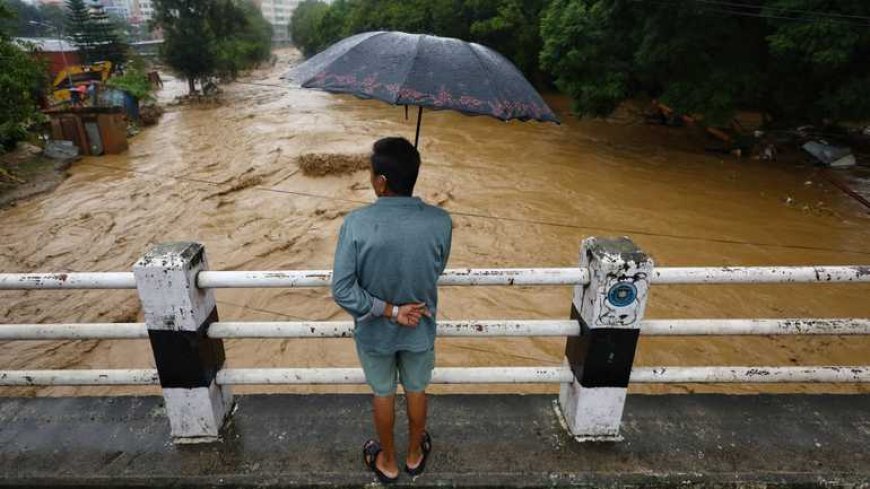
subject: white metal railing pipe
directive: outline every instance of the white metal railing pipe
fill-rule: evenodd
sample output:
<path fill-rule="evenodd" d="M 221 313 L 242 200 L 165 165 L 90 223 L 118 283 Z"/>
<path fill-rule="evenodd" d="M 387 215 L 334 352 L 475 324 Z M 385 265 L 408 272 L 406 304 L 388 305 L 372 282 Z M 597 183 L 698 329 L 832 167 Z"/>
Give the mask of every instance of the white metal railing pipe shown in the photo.
<path fill-rule="evenodd" d="M 348 338 L 353 336 L 354 325 L 352 321 L 300 321 L 296 322 L 216 322 L 209 325 L 208 336 L 212 338 L 225 339 L 291 338 Z M 64 323 L 60 324 L 0 324 L 0 340 L 77 340 L 100 339 L 148 339 L 146 323 Z M 476 336 L 499 337 L 516 337 L 531 336 L 552 337 L 579 336 L 580 325 L 573 320 L 468 320 L 464 321 L 440 321 L 437 326 L 438 335 L 445 337 L 471 337 Z"/>
<path fill-rule="evenodd" d="M 809 283 L 870 282 L 870 266 L 820 266 L 812 267 L 662 267 L 654 269 L 651 281 L 658 284 L 716 284 L 739 283 Z M 588 270 L 577 268 L 523 268 L 519 269 L 448 269 L 439 280 L 439 284 L 445 286 L 458 285 L 581 285 L 589 282 Z M 136 284 L 132 272 L 103 272 L 93 273 L 71 272 L 67 273 L 0 273 L 0 290 L 29 289 L 136 289 Z M 299 271 L 201 271 L 197 280 L 198 286 L 206 288 L 302 287 L 328 287 L 332 276 L 329 270 L 303 270 Z"/>
<path fill-rule="evenodd" d="M 440 384 L 497 383 L 501 384 L 528 383 L 555 383 L 559 384 L 571 382 L 574 376 L 570 369 L 562 367 L 487 367 L 465 368 L 434 368 L 433 373 L 433 382 Z"/>
<path fill-rule="evenodd" d="M 216 377 L 219 385 L 288 385 L 365 384 L 365 377 L 361 368 L 240 368 L 221 370 Z M 8 386 L 67 385 L 158 385 L 159 381 L 156 370 L 87 370 L 20 370 L 0 371 L 0 385 Z M 481 367 L 475 368 L 445 367 L 433 369 L 432 382 L 438 384 L 492 383 L 496 384 L 515 383 L 559 383 L 570 382 L 573 376 L 569 368 L 557 367 Z"/>
<path fill-rule="evenodd" d="M 780 267 L 663 267 L 654 269 L 651 282 L 655 284 L 716 284 L 739 283 L 826 283 L 849 282 L 870 282 L 870 265 L 865 266 L 820 266 Z"/>
<path fill-rule="evenodd" d="M 645 320 L 641 322 L 641 335 L 646 336 L 761 335 L 870 335 L 870 319 L 843 318 L 839 319 L 709 319 Z M 437 332 L 440 337 L 562 337 L 580 336 L 581 329 L 577 320 L 447 320 L 437 322 Z M 300 338 L 348 338 L 353 336 L 353 321 L 226 322 L 222 321 L 209 325 L 208 337 L 223 339 Z M 0 324 L 0 340 L 51 340 L 124 339 L 148 339 L 146 323 L 64 323 L 60 324 Z"/>
<path fill-rule="evenodd" d="M 358 368 L 240 368 L 236 369 L 224 369 L 217 374 L 218 384 L 243 385 L 284 384 L 365 384 L 365 379 L 362 369 Z M 573 375 L 569 368 L 559 367 L 477 367 L 473 368 L 451 367 L 436 367 L 432 374 L 432 384 L 505 384 L 528 383 L 562 383 L 571 382 Z"/>
<path fill-rule="evenodd" d="M 444 272 L 438 281 L 439 285 L 523 285 L 581 285 L 589 283 L 589 271 L 575 266 L 574 268 L 528 268 L 506 269 L 449 269 Z"/>
<path fill-rule="evenodd" d="M 642 320 L 641 325 L 641 335 L 646 336 L 756 335 L 870 335 L 870 319 L 846 318 L 827 319 L 815 318 L 802 318 L 800 319 L 691 319 L 669 320 Z"/>
<path fill-rule="evenodd" d="M 277 322 L 229 322 L 221 321 L 210 324 L 207 335 L 212 338 L 227 339 L 270 338 L 344 338 L 353 336 L 354 326 L 353 321 L 299 321 Z"/>
<path fill-rule="evenodd" d="M 317 337 L 321 338 L 352 337 L 354 326 L 352 321 L 340 321 L 318 322 L 314 321 L 288 322 L 221 322 L 211 324 L 208 331 L 209 337 L 227 339 L 256 338 L 304 338 Z M 468 320 L 454 321 L 446 320 L 437 322 L 437 334 L 442 337 L 494 336 L 501 337 L 530 336 L 579 336 L 581 327 L 576 320 Z"/>
<path fill-rule="evenodd" d="M 635 367 L 632 371 L 630 379 L 631 383 L 745 383 L 750 384 L 763 383 L 870 383 L 870 366 L 818 366 L 796 367 L 751 367 L 745 366 L 719 367 Z"/>
<path fill-rule="evenodd" d="M 654 269 L 651 283 L 666 284 L 716 284 L 739 283 L 805 283 L 870 282 L 870 265 L 866 266 L 764 267 L 662 267 Z M 570 268 L 471 269 L 447 269 L 439 280 L 439 285 L 583 285 L 589 282 L 588 269 Z M 198 286 L 206 288 L 293 287 L 329 287 L 332 272 L 328 270 L 306 271 L 204 271 L 199 274 Z"/>
<path fill-rule="evenodd" d="M 726 383 L 870 383 L 870 366 L 753 367 L 745 366 L 723 367 L 635 367 L 631 373 L 630 382 L 647 384 Z M 109 370 L 99 369 L 79 370 L 14 370 L 0 371 L 0 386 L 70 385 L 159 385 L 156 369 Z M 311 384 L 362 384 L 366 382 L 361 368 L 237 368 L 218 371 L 217 383 L 230 385 Z M 575 377 L 569 367 L 549 367 L 438 367 L 433 370 L 432 384 L 465 384 L 570 383 Z"/>
<path fill-rule="evenodd" d="M 103 272 L 87 273 L 75 272 L 73 273 L 0 273 L 0 290 L 45 289 L 136 289 L 136 283 L 132 272 Z"/>
<path fill-rule="evenodd" d="M 870 282 L 870 265 L 864 266 L 766 267 L 662 267 L 654 269 L 651 282 L 661 284 L 792 283 L 863 282 Z M 587 269 L 571 268 L 472 269 L 447 269 L 439 280 L 439 285 L 580 285 L 588 283 L 589 277 Z M 328 287 L 332 276 L 329 270 L 309 271 L 259 271 L 255 272 L 213 271 L 202 271 L 198 278 L 199 286 L 206 288 L 285 287 Z"/>
<path fill-rule="evenodd" d="M 145 323 L 67 323 L 63 324 L 0 324 L 0 340 L 77 340 L 100 339 L 148 339 L 148 333 Z"/>
<path fill-rule="evenodd" d="M 109 385 L 160 385 L 156 369 L 67 369 L 65 370 L 16 370 L 0 371 L 0 385 L 9 386 L 33 386 L 56 385 L 86 386 Z"/>
<path fill-rule="evenodd" d="M 454 285 L 572 285 L 588 283 L 588 271 L 578 268 L 524 268 L 520 269 L 447 269 L 441 276 L 438 283 L 445 286 Z M 329 287 L 332 273 L 328 270 L 312 270 L 310 271 L 201 271 L 197 278 L 198 286 L 204 288 L 304 287 Z"/>
<path fill-rule="evenodd" d="M 866 383 L 870 382 L 870 367 L 860 366 L 853 367 L 824 366 L 820 367 L 636 367 L 632 370 L 630 382 L 635 383 Z M 450 367 L 434 368 L 432 384 L 502 384 L 525 383 L 571 383 L 575 376 L 569 367 L 478 367 L 472 368 Z M 225 369 L 218 373 L 218 383 L 255 385 L 264 384 L 361 384 L 365 382 L 362 370 L 357 368 L 290 368 L 253 368 L 249 369 Z"/>
<path fill-rule="evenodd" d="M 329 287 L 331 280 L 331 270 L 296 270 L 292 271 L 201 271 L 197 276 L 197 285 L 202 288 L 288 288 L 311 287 Z"/>
<path fill-rule="evenodd" d="M 831 319 L 814 319 L 731 319 L 645 320 L 641 322 L 641 334 L 645 336 L 755 335 L 870 335 L 870 320 L 853 318 Z M 465 337 L 488 336 L 500 337 L 553 336 L 580 336 L 581 328 L 576 320 L 490 320 L 438 321 L 437 334 L 442 337 Z M 210 325 L 209 336 L 222 339 L 265 338 L 353 337 L 353 323 L 349 321 L 321 322 L 304 322 L 217 322 Z"/>

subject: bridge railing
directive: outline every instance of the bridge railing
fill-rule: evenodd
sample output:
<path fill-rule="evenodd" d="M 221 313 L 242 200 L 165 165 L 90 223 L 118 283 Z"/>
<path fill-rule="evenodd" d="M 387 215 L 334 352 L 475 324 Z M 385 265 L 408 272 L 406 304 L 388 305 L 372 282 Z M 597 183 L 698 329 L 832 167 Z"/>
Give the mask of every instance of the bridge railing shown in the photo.
<path fill-rule="evenodd" d="M 571 434 L 581 440 L 617 439 L 628 383 L 870 383 L 870 366 L 769 367 L 765 366 L 696 367 L 633 367 L 637 335 L 870 335 L 870 319 L 854 318 L 818 319 L 643 319 L 649 284 L 796 283 L 870 283 L 870 266 L 653 268 L 652 260 L 627 239 L 612 240 L 589 238 L 582 244 L 580 266 L 572 268 L 516 269 L 447 269 L 439 281 L 439 286 L 574 286 L 571 319 L 438 321 L 438 336 L 459 337 L 565 336 L 567 341 L 563 366 L 515 367 L 435 368 L 432 383 L 560 383 L 559 407 Z M 232 405 L 231 384 L 361 384 L 365 382 L 361 368 L 224 368 L 223 340 L 247 338 L 352 338 L 352 321 L 304 321 L 238 322 L 218 320 L 213 288 L 322 287 L 330 285 L 331 271 L 208 271 L 204 248 L 197 243 L 174 243 L 156 247 L 136 263 L 133 272 L 0 274 L 0 289 L 138 289 L 146 321 L 140 323 L 0 324 L 0 340 L 150 339 L 157 369 L 0 370 L 0 385 L 161 385 L 174 438 L 177 442 L 216 441 Z"/>

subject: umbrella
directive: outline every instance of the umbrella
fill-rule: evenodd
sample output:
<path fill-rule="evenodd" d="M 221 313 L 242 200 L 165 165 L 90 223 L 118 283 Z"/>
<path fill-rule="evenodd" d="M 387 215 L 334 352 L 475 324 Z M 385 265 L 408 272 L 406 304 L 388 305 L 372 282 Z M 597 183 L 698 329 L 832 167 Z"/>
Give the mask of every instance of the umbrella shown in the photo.
<path fill-rule="evenodd" d="M 455 39 L 426 35 L 379 31 L 358 34 L 344 39 L 287 72 L 282 78 L 296 81 L 304 88 L 314 88 L 337 93 L 349 93 L 361 98 L 374 98 L 394 105 L 419 106 L 414 146 L 418 144 L 423 108 L 455 110 L 470 115 L 488 115 L 505 121 L 515 119 L 523 121 L 534 120 L 559 123 L 559 120 L 513 63 L 495 51 L 484 46 Z"/>

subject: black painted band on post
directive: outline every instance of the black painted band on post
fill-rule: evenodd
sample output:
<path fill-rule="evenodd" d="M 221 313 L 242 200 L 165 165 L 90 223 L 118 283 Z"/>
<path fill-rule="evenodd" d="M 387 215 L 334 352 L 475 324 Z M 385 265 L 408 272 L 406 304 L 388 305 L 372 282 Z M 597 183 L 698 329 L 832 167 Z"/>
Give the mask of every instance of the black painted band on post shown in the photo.
<path fill-rule="evenodd" d="M 225 361 L 225 350 L 221 340 L 206 337 L 209 324 L 218 321 L 217 307 L 210 314 L 197 331 L 149 330 L 149 338 L 154 355 L 161 386 L 165 388 L 188 388 L 207 387 L 212 383 Z"/>
<path fill-rule="evenodd" d="M 628 387 L 639 334 L 639 329 L 597 328 L 590 328 L 582 319 L 576 308 L 572 303 L 571 318 L 577 320 L 581 328 L 581 335 L 567 338 L 565 355 L 578 382 L 585 387 Z"/>

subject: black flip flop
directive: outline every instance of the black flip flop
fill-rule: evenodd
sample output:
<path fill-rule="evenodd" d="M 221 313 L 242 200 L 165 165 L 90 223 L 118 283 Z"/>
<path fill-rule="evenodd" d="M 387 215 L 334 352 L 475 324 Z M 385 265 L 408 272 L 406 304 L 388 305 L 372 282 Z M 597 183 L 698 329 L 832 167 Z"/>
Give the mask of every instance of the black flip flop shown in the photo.
<path fill-rule="evenodd" d="M 427 431 L 423 431 L 423 438 L 421 443 L 422 457 L 417 467 L 411 468 L 406 465 L 405 469 L 408 474 L 413 477 L 421 474 L 424 472 L 427 460 L 432 448 L 431 438 Z"/>
<path fill-rule="evenodd" d="M 389 477 L 377 467 L 377 455 L 383 450 L 380 444 L 377 440 L 370 439 L 365 442 L 363 448 L 363 459 L 365 464 L 376 476 L 379 482 L 383 484 L 388 484 L 396 482 L 398 479 L 398 475 L 394 477 Z"/>

